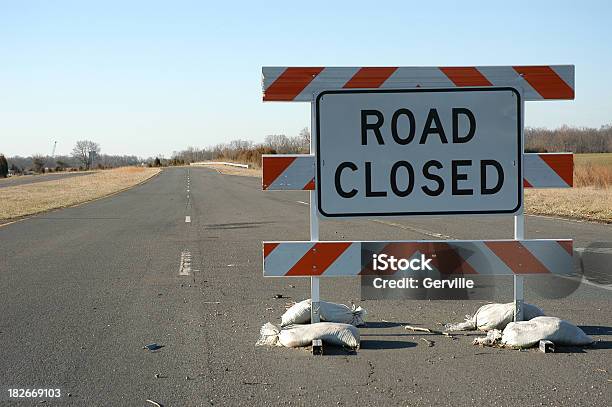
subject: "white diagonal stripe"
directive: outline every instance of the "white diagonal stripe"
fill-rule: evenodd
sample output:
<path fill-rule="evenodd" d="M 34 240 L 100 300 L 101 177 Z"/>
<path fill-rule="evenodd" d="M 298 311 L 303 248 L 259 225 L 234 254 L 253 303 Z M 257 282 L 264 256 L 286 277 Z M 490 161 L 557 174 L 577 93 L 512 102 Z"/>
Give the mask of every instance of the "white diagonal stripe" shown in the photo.
<path fill-rule="evenodd" d="M 551 66 L 551 68 L 567 85 L 573 89 L 575 89 L 574 87 L 575 69 L 574 65 L 561 65 L 559 66 Z"/>
<path fill-rule="evenodd" d="M 354 276 L 358 274 L 361 269 L 361 243 L 357 242 L 353 242 L 324 272 L 321 276 L 331 276 L 335 277 L 346 276 Z"/>
<path fill-rule="evenodd" d="M 464 242 L 452 243 L 452 247 L 456 249 L 460 256 L 478 272 L 478 274 L 487 275 L 512 275 L 514 274 L 511 269 L 488 248 L 484 242 L 478 241 L 472 242 Z"/>
<path fill-rule="evenodd" d="M 271 190 L 302 190 L 305 185 L 312 180 L 315 174 L 315 161 L 314 156 L 308 155 L 304 155 L 302 156 L 298 156 L 266 189 Z"/>
<path fill-rule="evenodd" d="M 538 154 L 524 154 L 524 177 L 533 187 L 542 188 L 549 188 L 570 187 Z"/>
<path fill-rule="evenodd" d="M 315 242 L 281 242 L 264 260 L 264 276 L 268 277 L 273 276 L 284 276 L 309 250 L 314 246 Z"/>
<path fill-rule="evenodd" d="M 271 84 L 275 82 L 278 78 L 288 67 L 262 67 L 262 84 L 264 92 L 269 88 Z"/>
<path fill-rule="evenodd" d="M 355 67 L 331 67 L 323 69 L 293 100 L 313 101 L 314 96 L 325 90 L 341 89 L 355 74 L 360 69 Z"/>
<path fill-rule="evenodd" d="M 551 273 L 568 275 L 573 273 L 573 258 L 560 244 L 555 241 L 547 240 L 527 240 L 522 242 L 524 247 L 546 267 Z"/>
<path fill-rule="evenodd" d="M 483 67 L 478 67 L 479 72 L 484 75 L 493 86 L 511 86 L 523 91 L 523 96 L 524 100 L 541 100 L 544 98 L 517 72 L 516 72 L 512 66 L 487 66 Z"/>
<path fill-rule="evenodd" d="M 456 87 L 452 81 L 437 67 L 399 67 L 381 86 L 381 88 L 391 89 L 412 88 L 421 87 L 425 88 L 430 87 Z"/>

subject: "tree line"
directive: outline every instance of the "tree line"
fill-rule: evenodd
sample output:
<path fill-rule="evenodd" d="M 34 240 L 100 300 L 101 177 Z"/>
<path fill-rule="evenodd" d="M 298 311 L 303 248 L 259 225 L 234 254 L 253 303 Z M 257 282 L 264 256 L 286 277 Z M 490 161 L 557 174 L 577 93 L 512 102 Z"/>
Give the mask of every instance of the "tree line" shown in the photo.
<path fill-rule="evenodd" d="M 41 173 L 49 169 L 53 171 L 64 171 L 68 169 L 111 168 L 146 164 L 150 166 L 182 165 L 195 162 L 217 160 L 247 163 L 254 167 L 261 167 L 261 154 L 304 154 L 309 152 L 310 142 L 310 133 L 308 128 L 303 128 L 297 136 L 289 137 L 283 134 L 266 136 L 263 142 L 259 143 L 241 139 L 204 148 L 190 147 L 181 151 L 175 151 L 170 159 L 159 157 L 142 158 L 132 155 L 115 155 L 101 154 L 99 144 L 86 140 L 77 142 L 71 155 L 50 156 L 36 155 L 26 157 L 16 156 L 4 158 L 0 153 L 0 178 L 10 170 L 17 174 L 29 171 Z M 612 152 L 612 125 L 606 125 L 599 128 L 575 127 L 565 125 L 556 129 L 536 128 L 529 127 L 525 129 L 525 151 L 530 152 L 558 152 L 595 153 Z"/>
<path fill-rule="evenodd" d="M 145 160 L 136 156 L 130 155 L 116 155 L 100 154 L 101 149 L 99 144 L 88 140 L 81 140 L 76 143 L 70 155 L 62 155 L 50 156 L 37 154 L 25 157 L 19 156 L 15 156 L 6 158 L 0 154 L 0 177 L 6 177 L 9 170 L 15 174 L 21 174 L 31 172 L 40 173 L 65 171 L 86 170 L 94 168 L 102 169 L 126 166 L 140 165 L 144 162 L 153 162 L 153 158 Z"/>
<path fill-rule="evenodd" d="M 536 128 L 526 128 L 524 133 L 525 135 L 525 150 L 529 152 L 563 152 L 586 153 L 599 153 L 612 152 L 612 125 L 607 125 L 603 126 L 598 129 L 583 127 L 572 127 L 565 125 L 556 129 Z"/>
<path fill-rule="evenodd" d="M 184 150 L 174 152 L 169 164 L 172 165 L 214 160 L 239 162 L 249 164 L 253 167 L 261 167 L 261 154 L 307 154 L 310 150 L 310 133 L 308 128 L 303 128 L 297 136 L 289 137 L 285 135 L 267 135 L 262 143 L 258 143 L 248 140 L 235 140 L 228 143 L 224 143 L 202 148 L 190 147 Z"/>

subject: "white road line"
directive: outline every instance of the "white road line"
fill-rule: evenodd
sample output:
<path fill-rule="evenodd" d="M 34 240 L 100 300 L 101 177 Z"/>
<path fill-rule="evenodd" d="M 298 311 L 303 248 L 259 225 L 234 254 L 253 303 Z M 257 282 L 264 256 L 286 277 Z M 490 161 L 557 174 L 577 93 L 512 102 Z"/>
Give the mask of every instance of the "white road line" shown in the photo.
<path fill-rule="evenodd" d="M 432 232 L 427 230 L 409 226 L 392 222 L 374 219 L 370 219 L 370 221 L 389 226 L 396 227 L 401 229 L 408 230 L 423 234 L 427 236 L 443 239 L 454 240 L 454 238 L 450 236 L 439 233 Z"/>
<path fill-rule="evenodd" d="M 191 223 L 191 217 L 189 216 L 185 216 L 185 223 Z"/>
<path fill-rule="evenodd" d="M 183 250 L 181 253 L 179 271 L 179 275 L 183 276 L 187 276 L 191 274 L 191 262 L 192 258 L 190 253 L 189 250 Z"/>
<path fill-rule="evenodd" d="M 573 277 L 567 276 L 559 275 L 557 276 L 565 279 L 577 281 L 583 284 L 610 291 L 612 291 L 612 286 L 608 285 L 604 285 L 592 282 L 583 277 Z"/>
<path fill-rule="evenodd" d="M 592 221 L 579 219 L 563 218 L 563 217 L 547 215 L 525 215 L 528 217 L 540 218 L 563 221 L 571 223 L 600 223 L 598 222 Z"/>

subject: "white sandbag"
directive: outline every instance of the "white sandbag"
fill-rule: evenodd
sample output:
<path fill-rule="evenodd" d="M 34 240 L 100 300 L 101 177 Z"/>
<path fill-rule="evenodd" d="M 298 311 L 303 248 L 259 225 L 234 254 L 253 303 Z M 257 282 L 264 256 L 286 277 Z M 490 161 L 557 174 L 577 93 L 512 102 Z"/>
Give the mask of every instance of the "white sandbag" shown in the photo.
<path fill-rule="evenodd" d="M 321 321 L 342 323 L 349 324 L 356 326 L 360 326 L 365 325 L 365 318 L 367 311 L 360 307 L 354 305 L 350 308 L 344 304 L 340 304 L 324 301 L 320 301 L 320 315 Z M 284 327 L 295 324 L 305 324 L 310 322 L 311 318 L 311 300 L 309 299 L 297 303 L 290 307 L 281 317 L 281 327 Z"/>
<path fill-rule="evenodd" d="M 501 342 L 502 335 L 502 331 L 496 329 L 488 330 L 486 337 L 478 337 L 473 340 L 473 345 L 490 346 L 494 346 Z"/>
<path fill-rule="evenodd" d="M 294 324 L 304 324 L 310 321 L 311 317 L 311 301 L 312 300 L 309 299 L 296 303 L 289 308 L 281 317 L 281 327 L 283 327 Z"/>
<path fill-rule="evenodd" d="M 320 323 L 301 325 L 293 325 L 287 328 L 281 329 L 270 323 L 265 324 L 260 331 L 260 338 L 255 345 L 260 346 L 274 346 L 297 347 L 309 346 L 316 339 L 321 339 L 324 343 L 341 346 L 345 346 L 354 349 L 358 348 L 360 341 L 360 337 L 358 329 L 352 325 L 340 323 L 320 322 Z"/>
<path fill-rule="evenodd" d="M 487 331 L 494 329 L 503 330 L 508 324 L 514 320 L 514 302 L 502 304 L 496 303 L 488 304 L 481 306 L 473 316 L 467 315 L 464 322 L 452 324 L 447 324 L 444 328 L 448 331 L 478 330 Z M 523 312 L 524 320 L 528 320 L 545 314 L 539 307 L 524 302 L 523 307 Z"/>
<path fill-rule="evenodd" d="M 584 333 L 584 331 L 568 321 L 553 317 L 540 316 L 527 321 L 513 322 L 509 323 L 502 333 L 501 344 L 505 346 L 514 347 L 525 348 L 534 346 L 538 344 L 540 340 L 550 340 L 556 345 L 568 345 L 581 346 L 593 343 L 593 339 Z"/>

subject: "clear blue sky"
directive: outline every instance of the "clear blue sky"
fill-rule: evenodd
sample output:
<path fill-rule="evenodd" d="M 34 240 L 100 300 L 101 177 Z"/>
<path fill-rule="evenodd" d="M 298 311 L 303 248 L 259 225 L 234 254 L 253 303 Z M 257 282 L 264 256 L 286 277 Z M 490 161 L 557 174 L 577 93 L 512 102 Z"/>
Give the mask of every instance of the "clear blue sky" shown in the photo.
<path fill-rule="evenodd" d="M 239 138 L 260 141 L 269 133 L 295 135 L 311 121 L 308 103 L 261 103 L 261 69 L 262 65 L 301 66 L 392 66 L 576 64 L 576 101 L 527 103 L 526 125 L 556 127 L 564 124 L 595 127 L 612 122 L 612 6 L 610 1 L 514 1 L 510 2 L 378 1 L 239 2 L 233 1 L 0 1 L 0 151 L 8 155 L 50 154 L 53 140 L 58 140 L 58 154 L 68 154 L 77 139 L 90 139 L 100 143 L 105 154 L 166 155 L 191 145 L 204 146 Z"/>

